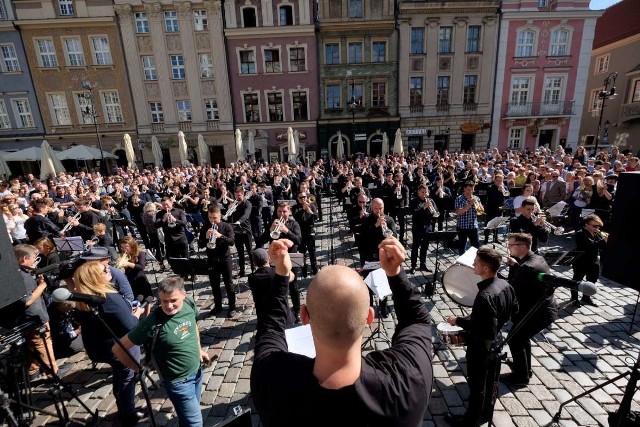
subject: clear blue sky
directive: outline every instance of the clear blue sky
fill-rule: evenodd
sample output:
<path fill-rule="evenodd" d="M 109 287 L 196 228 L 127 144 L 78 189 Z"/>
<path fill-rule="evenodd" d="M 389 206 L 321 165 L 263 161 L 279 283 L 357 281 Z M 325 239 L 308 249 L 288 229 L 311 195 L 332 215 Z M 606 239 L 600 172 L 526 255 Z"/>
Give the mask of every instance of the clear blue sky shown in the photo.
<path fill-rule="evenodd" d="M 590 7 L 590 9 L 595 10 L 605 9 L 610 6 L 614 4 L 619 2 L 621 0 L 591 0 Z"/>

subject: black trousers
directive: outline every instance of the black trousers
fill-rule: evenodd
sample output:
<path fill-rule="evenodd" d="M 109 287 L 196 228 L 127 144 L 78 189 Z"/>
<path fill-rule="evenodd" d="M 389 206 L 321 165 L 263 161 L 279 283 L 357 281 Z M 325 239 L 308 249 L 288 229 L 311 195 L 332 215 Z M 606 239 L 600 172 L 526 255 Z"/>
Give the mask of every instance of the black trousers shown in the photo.
<path fill-rule="evenodd" d="M 389 211 L 389 215 L 394 219 L 399 226 L 399 240 L 404 241 L 405 239 L 405 229 L 406 225 L 405 210 L 402 208 L 397 208 Z"/>
<path fill-rule="evenodd" d="M 418 258 L 418 254 L 420 261 L 420 265 L 425 265 L 426 261 L 426 256 L 429 242 L 427 238 L 427 234 L 431 229 L 430 225 L 428 228 L 421 227 L 417 228 L 412 228 L 413 240 L 411 250 L 411 268 L 415 268 Z"/>
<path fill-rule="evenodd" d="M 294 270 L 295 276 L 294 280 L 289 282 L 289 294 L 291 299 L 292 305 L 292 310 L 294 314 L 299 314 L 301 305 L 300 298 L 300 290 L 298 277 L 300 272 Z"/>
<path fill-rule="evenodd" d="M 165 235 L 166 254 L 168 258 L 189 258 L 189 253 L 188 242 L 186 236 L 183 236 L 180 240 L 174 241 L 169 237 Z"/>
<path fill-rule="evenodd" d="M 235 232 L 235 245 L 237 249 L 238 255 L 238 263 L 240 274 L 243 275 L 245 274 L 245 249 L 247 256 L 248 260 L 250 269 L 253 270 L 252 262 L 251 261 L 250 256 L 253 244 L 253 238 L 251 232 Z"/>
<path fill-rule="evenodd" d="M 597 263 L 581 264 L 573 264 L 573 276 L 572 280 L 581 281 L 586 278 L 586 280 L 595 284 L 599 277 L 600 273 L 600 265 L 596 262 Z M 572 289 L 571 294 L 571 299 L 578 299 L 578 292 Z"/>
<path fill-rule="evenodd" d="M 548 326 L 555 320 L 557 313 L 555 310 L 547 310 L 530 318 L 512 337 L 509 343 L 509 347 L 513 358 L 513 373 L 518 379 L 527 380 L 532 377 L 531 360 L 531 339 L 538 333 Z M 515 317 L 513 320 L 514 326 L 521 320 Z M 521 315 L 526 315 L 529 310 L 524 310 Z"/>
<path fill-rule="evenodd" d="M 459 240 L 459 254 L 461 255 L 465 253 L 467 238 L 471 245 L 477 248 L 479 247 L 479 236 L 477 227 L 472 229 L 457 229 Z"/>
<path fill-rule="evenodd" d="M 494 230 L 486 229 L 484 231 L 484 244 L 488 244 L 489 235 L 493 233 L 493 242 L 496 243 L 498 242 L 498 228 L 492 229 Z M 499 211 L 491 211 L 487 210 L 486 215 L 486 222 L 488 223 L 490 220 L 499 216 Z"/>
<path fill-rule="evenodd" d="M 220 285 L 220 278 L 222 277 L 228 300 L 230 310 L 235 309 L 235 293 L 232 287 L 232 261 L 231 257 L 214 257 L 208 256 L 209 270 L 209 278 L 214 300 L 214 307 L 222 307 L 222 297 Z"/>
<path fill-rule="evenodd" d="M 496 379 L 499 374 L 498 369 L 499 364 L 496 359 L 487 360 L 490 352 L 484 348 L 476 346 L 469 345 L 466 352 L 467 366 L 467 379 L 470 393 L 467 411 L 464 417 L 464 426 L 477 426 L 487 421 L 493 403 L 496 395 Z"/>
<path fill-rule="evenodd" d="M 315 238 L 315 234 L 303 234 L 301 243 L 298 247 L 299 252 L 303 254 L 304 258 L 303 275 L 306 276 L 307 274 L 307 251 L 311 267 L 312 273 L 315 275 L 318 269 L 317 266 L 316 255 Z"/>

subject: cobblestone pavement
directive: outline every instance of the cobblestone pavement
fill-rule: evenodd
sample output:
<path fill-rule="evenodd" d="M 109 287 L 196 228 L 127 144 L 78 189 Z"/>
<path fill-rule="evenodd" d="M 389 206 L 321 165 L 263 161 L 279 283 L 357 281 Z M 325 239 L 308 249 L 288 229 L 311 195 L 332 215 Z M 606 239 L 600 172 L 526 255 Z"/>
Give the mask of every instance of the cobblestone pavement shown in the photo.
<path fill-rule="evenodd" d="M 549 425 L 560 404 L 592 387 L 629 370 L 638 357 L 640 330 L 636 324 L 629 333 L 638 292 L 602 278 L 595 298 L 599 306 L 562 310 L 558 319 L 551 327 L 536 336 L 532 347 L 534 376 L 529 387 L 514 389 L 500 383 L 494 422 L 499 427 Z M 198 323 L 203 345 L 210 355 L 218 355 L 218 360 L 205 370 L 201 407 L 206 426 L 211 426 L 232 415 L 235 405 L 251 406 L 249 379 L 252 362 L 256 319 L 251 295 L 246 285 L 246 278 L 235 279 L 239 290 L 237 305 L 241 308 L 240 315 L 233 319 L 206 316 L 213 302 L 207 277 L 198 275 L 194 288 L 194 294 L 201 313 Z M 433 394 L 423 426 L 447 426 L 444 416 L 447 412 L 462 413 L 468 396 L 468 389 L 464 375 L 466 367 L 463 347 L 437 346 L 433 366 L 434 372 Z M 58 362 L 72 367 L 62 378 L 91 410 L 98 410 L 103 426 L 117 425 L 109 366 L 101 364 L 94 367 L 83 353 Z M 627 381 L 625 377 L 567 406 L 561 413 L 560 426 L 607 425 L 607 413 L 618 409 Z M 318 225 L 318 264 L 327 265 L 333 245 L 337 263 L 353 267 L 357 265 L 357 252 L 340 208 L 335 204 L 331 213 L 325 200 L 324 221 Z M 424 298 L 434 320 L 434 341 L 438 341 L 435 326 L 450 314 L 463 314 L 462 309 L 449 298 L 439 284 L 432 299 Z M 150 391 L 151 404 L 158 425 L 177 426 L 177 421 L 170 402 L 161 387 Z M 38 407 L 55 412 L 49 392 L 51 385 L 41 382 L 33 388 L 34 403 Z M 572 235 L 554 236 L 543 250 L 571 249 L 574 245 Z M 75 400 L 67 398 L 65 404 L 72 420 L 79 421 L 88 419 L 87 411 Z M 446 248 L 439 257 L 442 272 L 458 257 Z M 432 273 L 419 273 L 410 278 L 419 287 L 431 280 Z M 32 425 L 45 425 L 56 421 L 55 417 L 39 414 Z M 385 331 L 391 337 L 395 324 L 393 312 L 383 323 Z M 558 289 L 555 294 L 560 303 L 566 302 L 570 296 L 567 290 Z M 571 271 L 566 268 L 553 268 L 556 274 L 570 275 Z M 374 348 L 385 348 L 387 343 L 375 339 Z M 139 390 L 138 407 L 145 408 L 146 404 Z M 150 272 L 150 280 L 161 279 L 163 275 Z M 428 266 L 433 269 L 434 256 L 429 252 Z M 259 419 L 254 410 L 253 425 L 260 426 Z M 301 282 L 306 289 L 309 278 Z M 495 246 L 504 252 L 504 244 Z M 510 369 L 503 363 L 503 373 Z M 450 218 L 448 226 L 455 225 Z M 148 425 L 148 419 L 140 424 Z M 636 398 L 634 410 L 639 403 Z"/>

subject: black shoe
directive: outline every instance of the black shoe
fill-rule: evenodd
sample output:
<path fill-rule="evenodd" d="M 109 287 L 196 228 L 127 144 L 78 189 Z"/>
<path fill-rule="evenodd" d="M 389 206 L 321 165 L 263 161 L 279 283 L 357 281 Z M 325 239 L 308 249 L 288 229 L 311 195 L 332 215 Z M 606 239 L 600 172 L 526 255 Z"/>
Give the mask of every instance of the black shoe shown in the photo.
<path fill-rule="evenodd" d="M 379 305 L 380 317 L 383 318 L 388 318 L 389 314 L 389 311 L 386 305 L 381 305 L 380 307 Z"/>
<path fill-rule="evenodd" d="M 216 306 L 212 309 L 211 309 L 209 314 L 215 316 L 221 313 L 223 309 L 222 308 L 221 306 Z"/>
<path fill-rule="evenodd" d="M 421 271 L 432 272 L 432 270 L 428 268 L 425 264 L 422 264 L 420 267 L 420 269 Z"/>
<path fill-rule="evenodd" d="M 508 373 L 510 374 L 505 374 L 500 376 L 500 382 L 515 387 L 526 387 L 529 383 L 529 379 L 521 377 L 522 376 L 517 376 L 513 373 Z"/>
<path fill-rule="evenodd" d="M 570 307 L 574 307 L 579 308 L 581 305 L 580 301 L 576 298 L 571 298 L 567 306 Z"/>
<path fill-rule="evenodd" d="M 123 419 L 121 417 L 120 422 L 123 427 L 132 427 L 138 424 L 138 422 L 144 418 L 145 418 L 146 414 L 145 412 L 138 410 L 137 410 Z"/>
<path fill-rule="evenodd" d="M 584 305 L 596 307 L 599 306 L 588 296 L 583 296 L 580 301 L 581 305 Z"/>
<path fill-rule="evenodd" d="M 231 308 L 228 313 L 227 316 L 227 318 L 234 318 L 238 313 L 236 309 L 235 308 Z"/>

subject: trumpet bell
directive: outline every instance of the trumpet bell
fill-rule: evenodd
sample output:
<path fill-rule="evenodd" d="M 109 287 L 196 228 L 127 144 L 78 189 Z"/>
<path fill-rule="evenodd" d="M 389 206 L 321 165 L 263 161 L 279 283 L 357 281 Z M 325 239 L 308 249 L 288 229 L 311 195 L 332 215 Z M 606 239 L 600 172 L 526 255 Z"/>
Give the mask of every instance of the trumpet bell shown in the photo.
<path fill-rule="evenodd" d="M 316 201 L 316 196 L 314 195 L 310 195 L 307 200 L 308 200 L 309 203 L 315 203 Z"/>

